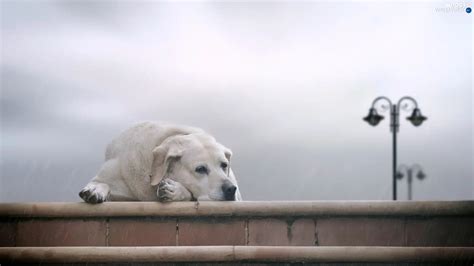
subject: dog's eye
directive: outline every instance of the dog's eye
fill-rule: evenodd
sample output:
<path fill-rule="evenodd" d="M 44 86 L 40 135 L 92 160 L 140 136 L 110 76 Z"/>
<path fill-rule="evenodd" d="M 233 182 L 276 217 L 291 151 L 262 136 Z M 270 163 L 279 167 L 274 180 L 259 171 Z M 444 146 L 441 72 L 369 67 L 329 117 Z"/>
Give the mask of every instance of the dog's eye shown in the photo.
<path fill-rule="evenodd" d="M 208 169 L 204 166 L 199 166 L 197 167 L 196 167 L 195 171 L 200 174 L 208 174 Z"/>
<path fill-rule="evenodd" d="M 221 168 L 225 170 L 228 166 L 228 164 L 224 162 L 221 163 Z"/>

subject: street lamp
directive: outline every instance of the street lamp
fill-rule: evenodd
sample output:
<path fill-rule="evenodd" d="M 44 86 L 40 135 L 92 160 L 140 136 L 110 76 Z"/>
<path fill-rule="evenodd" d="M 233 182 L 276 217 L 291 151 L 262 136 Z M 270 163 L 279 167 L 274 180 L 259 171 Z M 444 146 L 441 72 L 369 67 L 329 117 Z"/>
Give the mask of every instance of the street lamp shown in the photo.
<path fill-rule="evenodd" d="M 390 108 L 390 131 L 392 132 L 393 140 L 393 200 L 397 200 L 397 196 L 396 179 L 397 173 L 396 169 L 397 165 L 397 138 L 396 136 L 399 129 L 399 119 L 400 109 L 408 110 L 409 105 L 405 104 L 401 109 L 401 104 L 408 101 L 415 105 L 411 115 L 407 119 L 415 126 L 419 126 L 428 118 L 421 114 L 421 112 L 415 99 L 411 97 L 405 96 L 400 99 L 397 104 L 393 104 L 389 98 L 383 96 L 375 98 L 370 109 L 369 110 L 369 114 L 362 119 L 373 126 L 377 126 L 384 117 L 378 113 L 376 104 L 380 101 L 386 101 L 390 106 L 381 106 L 382 108 L 381 112 L 383 112 Z"/>
<path fill-rule="evenodd" d="M 408 200 L 412 200 L 412 184 L 413 176 L 416 172 L 416 179 L 417 177 L 420 181 L 427 177 L 423 170 L 421 166 L 417 164 L 413 165 L 409 167 L 403 164 L 398 167 L 397 175 L 397 179 L 401 179 L 405 176 L 404 172 L 406 173 L 408 186 Z"/>

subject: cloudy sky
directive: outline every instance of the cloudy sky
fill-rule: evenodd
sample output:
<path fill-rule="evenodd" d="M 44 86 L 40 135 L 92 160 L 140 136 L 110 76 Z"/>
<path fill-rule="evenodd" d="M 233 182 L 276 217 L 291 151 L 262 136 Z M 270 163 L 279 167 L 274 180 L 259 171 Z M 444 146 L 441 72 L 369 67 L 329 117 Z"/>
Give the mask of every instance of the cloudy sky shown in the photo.
<path fill-rule="evenodd" d="M 425 181 L 414 181 L 414 200 L 474 199 L 473 160 L 472 55 L 473 17 L 464 10 L 473 3 L 462 1 L 460 10 L 443 2 L 262 2 L 258 3 L 242 2 L 76 1 L 9 1 L 1 0 L 1 156 L 0 201 L 79 201 L 77 193 L 95 174 L 102 162 L 106 144 L 122 130 L 139 121 L 152 120 L 186 124 L 204 128 L 234 152 L 233 164 L 245 200 L 391 200 L 391 138 L 387 117 L 378 127 L 371 127 L 362 121 L 374 97 L 384 95 L 396 100 L 405 95 L 415 96 L 422 111 L 430 119 L 417 129 L 404 119 L 409 113 L 403 111 L 399 139 L 399 163 L 422 165 L 427 175 Z M 399 199 L 406 199 L 406 179 L 399 182 Z"/>

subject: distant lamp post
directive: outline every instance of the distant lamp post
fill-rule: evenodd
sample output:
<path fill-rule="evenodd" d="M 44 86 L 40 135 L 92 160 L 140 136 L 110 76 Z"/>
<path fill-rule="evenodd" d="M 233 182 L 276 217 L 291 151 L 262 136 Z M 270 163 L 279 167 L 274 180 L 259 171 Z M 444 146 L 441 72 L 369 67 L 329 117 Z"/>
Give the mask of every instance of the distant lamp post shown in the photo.
<path fill-rule="evenodd" d="M 421 181 L 426 178 L 426 175 L 423 170 L 421 166 L 417 164 L 413 165 L 409 167 L 403 164 L 398 167 L 397 175 L 397 179 L 402 179 L 406 175 L 407 179 L 408 189 L 408 200 L 412 200 L 412 186 L 413 176 L 415 175 L 417 179 Z"/>
<path fill-rule="evenodd" d="M 400 110 L 409 110 L 410 105 L 406 102 L 411 102 L 414 106 L 412 113 L 407 119 L 415 126 L 419 126 L 428 118 L 421 114 L 421 112 L 415 99 L 407 96 L 403 97 L 399 100 L 397 104 L 393 104 L 389 98 L 383 96 L 375 98 L 370 109 L 369 110 L 369 114 L 362 119 L 373 126 L 378 125 L 385 117 L 377 113 L 377 102 L 385 101 L 388 105 L 381 105 L 381 112 L 385 112 L 386 110 L 390 109 L 390 129 L 392 133 L 393 137 L 393 200 L 397 200 L 397 169 L 396 171 L 397 163 L 397 138 L 396 136 L 399 129 L 400 124 L 399 119 Z M 405 102 L 403 106 L 401 104 Z"/>

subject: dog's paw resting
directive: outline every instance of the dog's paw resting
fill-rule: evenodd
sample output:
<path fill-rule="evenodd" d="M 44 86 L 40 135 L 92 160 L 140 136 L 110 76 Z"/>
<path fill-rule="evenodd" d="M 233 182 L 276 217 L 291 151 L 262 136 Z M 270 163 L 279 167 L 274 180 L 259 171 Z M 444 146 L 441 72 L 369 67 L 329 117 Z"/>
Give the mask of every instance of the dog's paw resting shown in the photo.
<path fill-rule="evenodd" d="M 178 201 L 189 201 L 193 198 L 192 197 L 191 193 L 180 183 L 168 178 L 164 179 L 159 182 L 158 187 L 157 195 L 159 200 L 163 202 Z"/>
<path fill-rule="evenodd" d="M 94 182 L 90 182 L 92 183 L 87 184 L 85 188 L 79 192 L 79 195 L 85 202 L 93 204 L 101 203 L 107 201 L 110 191 L 109 186 L 106 184 Z"/>

